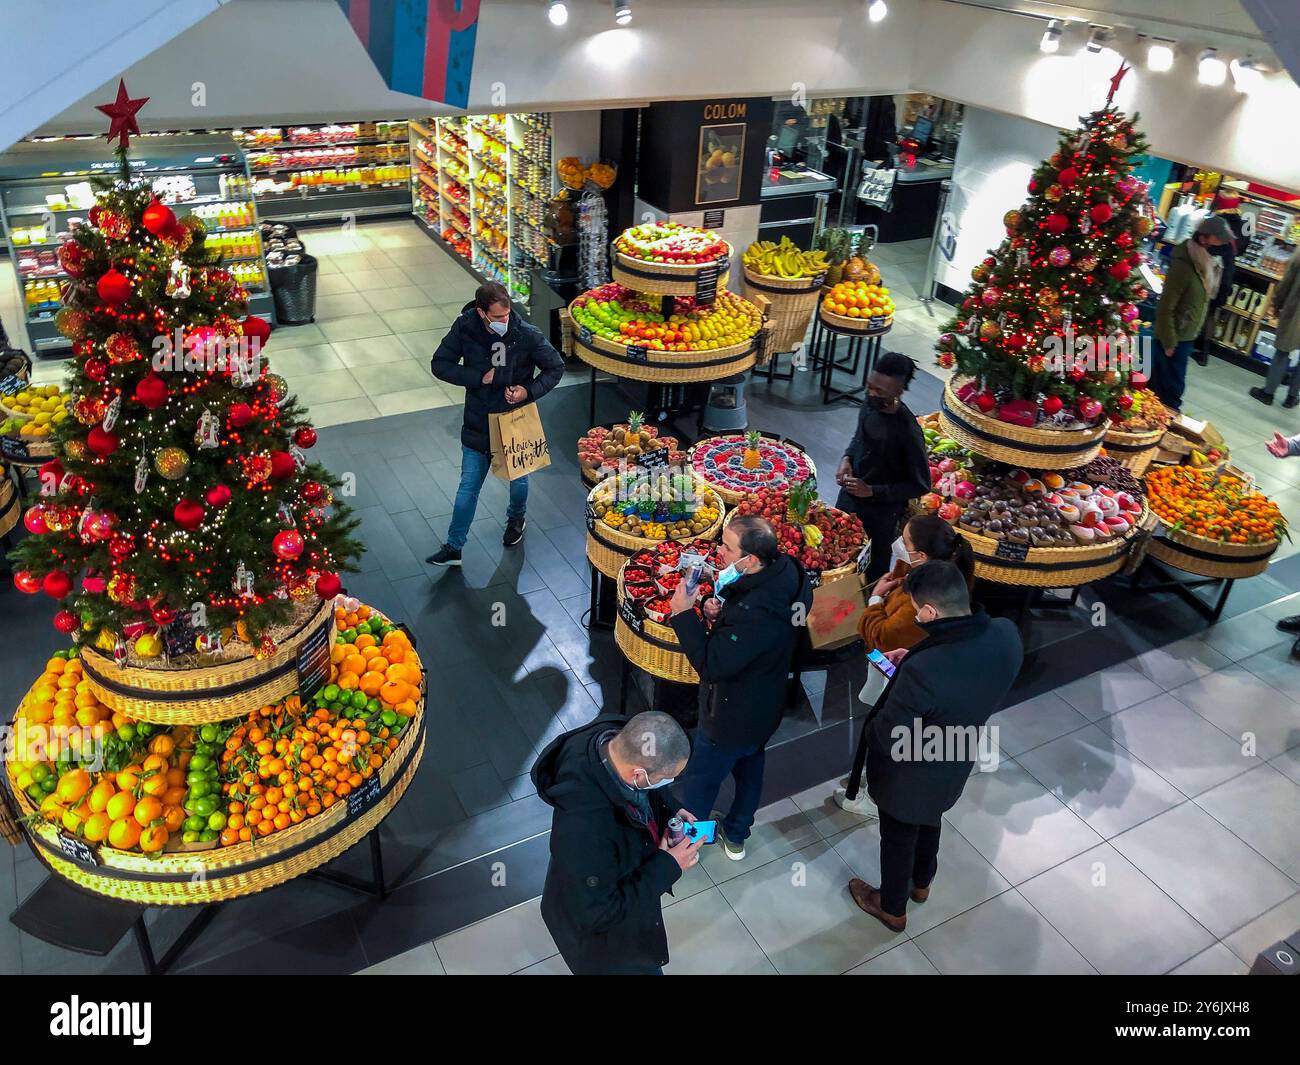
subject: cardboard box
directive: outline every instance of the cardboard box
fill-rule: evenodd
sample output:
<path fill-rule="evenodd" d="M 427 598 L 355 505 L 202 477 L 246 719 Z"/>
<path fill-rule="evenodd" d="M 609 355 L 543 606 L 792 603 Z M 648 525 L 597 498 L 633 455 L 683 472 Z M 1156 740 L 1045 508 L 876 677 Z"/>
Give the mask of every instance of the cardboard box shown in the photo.
<path fill-rule="evenodd" d="M 1201 449 L 1223 444 L 1225 439 L 1210 422 L 1192 418 L 1185 414 L 1178 414 L 1171 422 L 1169 427 L 1172 432 L 1185 438 Z"/>

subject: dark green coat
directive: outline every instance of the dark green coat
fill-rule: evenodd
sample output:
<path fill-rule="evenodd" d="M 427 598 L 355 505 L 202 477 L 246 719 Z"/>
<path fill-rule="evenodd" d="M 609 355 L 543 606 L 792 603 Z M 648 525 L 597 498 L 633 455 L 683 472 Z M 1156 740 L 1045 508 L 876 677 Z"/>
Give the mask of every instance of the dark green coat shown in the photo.
<path fill-rule="evenodd" d="M 1153 336 L 1167 349 L 1172 349 L 1181 341 L 1194 340 L 1200 335 L 1208 307 L 1208 295 L 1203 281 L 1191 256 L 1191 239 L 1175 247 L 1165 279 L 1163 291 L 1158 306 Z"/>

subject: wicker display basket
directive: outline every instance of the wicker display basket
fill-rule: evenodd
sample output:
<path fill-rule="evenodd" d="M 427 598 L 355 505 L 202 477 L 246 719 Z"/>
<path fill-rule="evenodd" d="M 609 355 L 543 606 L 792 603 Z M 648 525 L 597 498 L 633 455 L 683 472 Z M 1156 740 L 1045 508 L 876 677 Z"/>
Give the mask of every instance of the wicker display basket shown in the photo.
<path fill-rule="evenodd" d="M 6 470 L 0 464 L 0 536 L 3 536 L 12 530 L 18 523 L 22 508 L 16 489 Z"/>
<path fill-rule="evenodd" d="M 663 541 L 631 536 L 594 518 L 589 506 L 587 517 L 587 557 L 591 564 L 605 576 L 616 579 L 627 560 L 638 551 L 653 548 Z M 683 542 L 696 539 L 713 540 L 717 538 L 727 517 L 726 505 L 713 489 L 696 476 L 696 481 L 702 489 L 713 495 L 718 507 L 718 517 L 704 532 L 679 538 L 670 538 Z"/>
<path fill-rule="evenodd" d="M 58 446 L 52 438 L 35 438 L 10 435 L 0 436 L 0 460 L 17 467 L 29 468 L 41 465 L 57 454 Z"/>
<path fill-rule="evenodd" d="M 1156 455 L 1165 432 L 1163 427 L 1144 432 L 1136 433 L 1123 432 L 1112 427 L 1107 429 L 1103 445 L 1107 455 L 1114 458 L 1129 468 L 1137 478 L 1142 476 Z"/>
<path fill-rule="evenodd" d="M 1258 544 L 1230 544 L 1194 535 L 1161 525 L 1147 544 L 1147 552 L 1152 558 L 1190 573 L 1210 578 L 1245 578 L 1257 575 L 1266 570 L 1270 559 L 1280 547 L 1280 539 Z"/>
<path fill-rule="evenodd" d="M 281 641 L 276 654 L 262 661 L 252 657 L 232 662 L 187 669 L 152 669 L 117 665 L 109 655 L 88 646 L 80 654 L 85 677 L 99 701 L 111 708 L 150 723 L 172 725 L 224 721 L 285 698 L 298 688 L 298 650 L 310 639 L 325 639 L 327 646 L 333 646 L 336 630 L 332 600 L 323 600 L 316 611 L 287 638 Z"/>
<path fill-rule="evenodd" d="M 1099 454 L 1107 434 L 1106 425 L 1074 430 L 1027 428 L 990 417 L 959 401 L 951 379 L 944 389 L 939 415 L 942 433 L 977 454 L 1006 463 L 1031 469 L 1063 469 L 1084 466 Z"/>
<path fill-rule="evenodd" d="M 746 295 L 762 294 L 768 302 L 767 313 L 772 329 L 768 350 L 772 353 L 792 351 L 802 343 L 819 302 L 824 274 L 805 278 L 789 278 L 762 274 L 745 267 Z"/>
<path fill-rule="evenodd" d="M 60 844 L 61 830 L 44 821 L 28 821 L 31 839 L 53 871 L 84 888 L 105 896 L 152 905 L 189 905 L 224 901 L 272 888 L 304 874 L 339 856 L 367 835 L 396 805 L 413 779 L 425 749 L 424 697 L 398 745 L 378 770 L 379 792 L 366 803 L 341 800 L 320 814 L 266 838 L 208 850 L 168 852 L 155 856 L 103 846 L 90 848 L 98 864 L 88 864 L 72 859 Z M 5 777 L 24 814 L 32 814 L 31 801 L 13 787 L 12 777 Z"/>
<path fill-rule="evenodd" d="M 732 248 L 730 244 L 726 244 L 726 255 L 711 263 L 695 264 L 646 262 L 612 247 L 611 266 L 612 280 L 634 290 L 651 294 L 695 296 L 702 278 L 717 264 L 716 289 L 723 289 L 728 281 Z"/>
<path fill-rule="evenodd" d="M 854 572 L 857 567 L 856 559 L 840 566 L 822 570 L 806 570 L 812 587 L 817 587 L 824 583 L 828 583 Z M 727 514 L 724 526 L 730 523 L 737 515 L 739 511 L 733 510 Z M 859 553 L 865 544 L 865 537 L 863 544 L 858 546 Z"/>
<path fill-rule="evenodd" d="M 582 483 L 589 489 L 593 488 L 602 480 L 609 476 L 599 477 L 593 468 L 585 466 L 579 461 L 579 470 Z M 621 421 L 605 423 L 599 427 L 609 429 L 617 425 L 627 425 L 626 419 Z M 629 469 L 639 468 L 637 463 L 631 463 Z M 670 434 L 664 434 L 675 441 L 678 439 Z M 680 450 L 680 441 L 678 441 L 679 447 L 675 450 Z"/>
<path fill-rule="evenodd" d="M 857 318 L 829 311 L 823 301 L 818 312 L 819 318 L 824 325 L 836 332 L 849 335 L 872 336 L 882 335 L 892 328 L 893 316 L 869 318 Z"/>
<path fill-rule="evenodd" d="M 968 531 L 957 525 L 957 530 L 971 544 L 975 558 L 975 574 L 977 578 L 1018 587 L 1071 587 L 1090 583 L 1113 575 L 1124 568 L 1139 534 L 1138 526 L 1124 536 L 1091 544 L 1068 547 L 1038 548 L 1028 547 L 1022 559 L 1017 551 L 1008 551 L 1006 542 Z"/>
<path fill-rule="evenodd" d="M 684 653 L 671 626 L 635 615 L 625 597 L 622 570 L 616 574 L 618 610 L 615 622 L 615 641 L 629 662 L 647 672 L 662 679 L 681 684 L 699 684 L 699 677 Z"/>
<path fill-rule="evenodd" d="M 576 356 L 585 363 L 620 378 L 657 383 L 683 383 L 711 381 L 737 375 L 755 365 L 760 339 L 756 336 L 734 345 L 702 351 L 671 352 L 648 349 L 641 358 L 629 354 L 629 346 L 608 340 L 590 333 L 584 326 L 575 330 L 573 345 Z"/>
<path fill-rule="evenodd" d="M 757 485 L 746 491 L 737 491 L 710 480 L 694 468 L 695 452 L 704 445 L 713 441 L 716 437 L 707 437 L 700 440 L 687 451 L 687 461 L 694 475 L 707 483 L 728 506 L 735 506 L 750 491 L 756 491 L 761 488 L 774 485 Z M 761 432 L 761 436 L 770 441 L 774 441 L 791 450 L 799 452 L 807 463 L 810 476 L 816 477 L 816 469 L 814 461 L 807 452 L 775 433 Z M 722 433 L 721 436 L 735 436 L 743 441 L 743 434 Z M 784 487 L 789 482 L 781 482 L 777 487 Z"/>

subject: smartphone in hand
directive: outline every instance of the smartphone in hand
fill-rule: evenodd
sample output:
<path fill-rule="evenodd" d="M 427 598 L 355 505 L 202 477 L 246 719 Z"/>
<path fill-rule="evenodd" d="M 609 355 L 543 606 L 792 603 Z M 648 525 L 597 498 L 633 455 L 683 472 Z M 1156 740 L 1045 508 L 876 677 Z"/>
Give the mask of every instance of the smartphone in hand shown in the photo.
<path fill-rule="evenodd" d="M 896 666 L 878 649 L 874 648 L 867 655 L 867 661 L 887 678 L 892 678 L 896 670 Z"/>
<path fill-rule="evenodd" d="M 705 844 L 712 844 L 716 841 L 717 820 L 686 822 L 684 826 L 685 839 L 690 842 L 696 842 L 701 840 Z"/>

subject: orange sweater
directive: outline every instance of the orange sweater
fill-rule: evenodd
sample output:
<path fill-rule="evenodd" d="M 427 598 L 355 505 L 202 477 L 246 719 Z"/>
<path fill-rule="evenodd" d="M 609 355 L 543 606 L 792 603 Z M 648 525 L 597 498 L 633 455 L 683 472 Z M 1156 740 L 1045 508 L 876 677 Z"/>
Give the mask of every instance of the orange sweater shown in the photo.
<path fill-rule="evenodd" d="M 901 580 L 911 568 L 895 560 L 889 574 L 901 581 L 886 597 L 884 601 L 873 606 L 867 606 L 859 621 L 859 632 L 867 648 L 885 652 L 901 648 L 911 648 L 927 635 L 915 621 L 915 614 L 910 595 L 902 587 Z"/>

